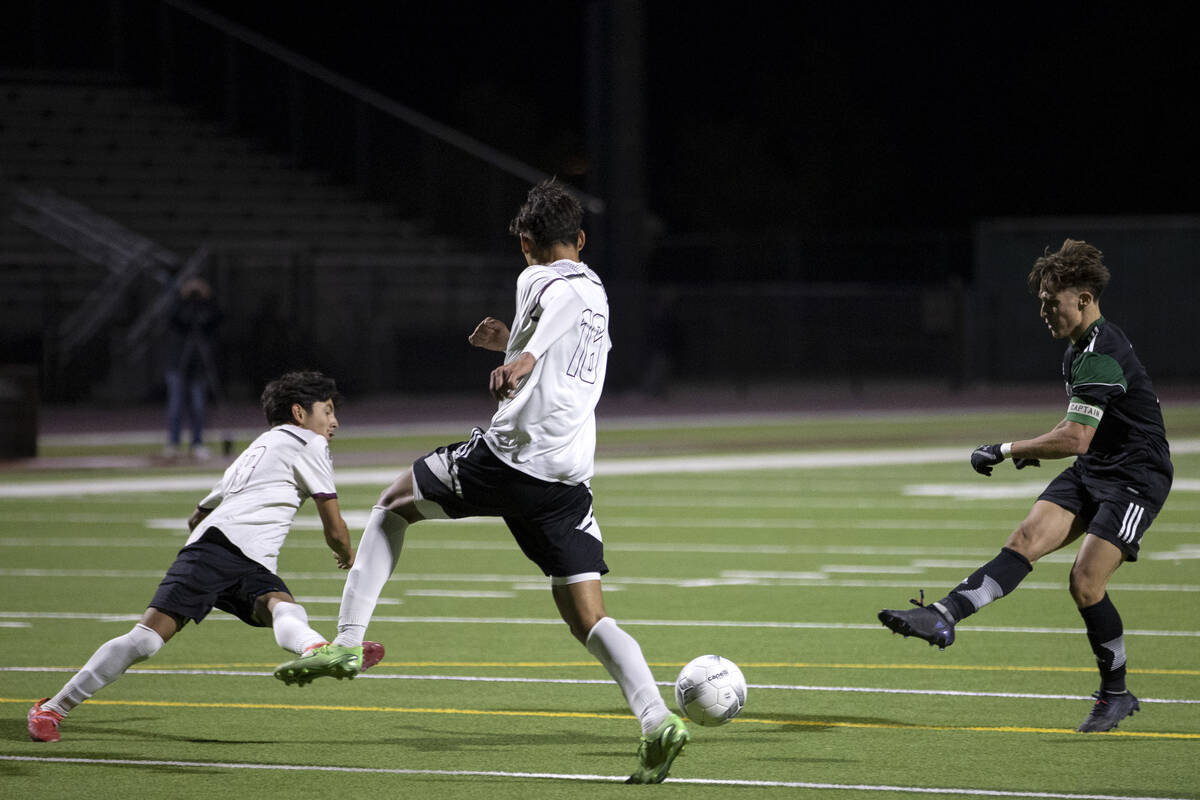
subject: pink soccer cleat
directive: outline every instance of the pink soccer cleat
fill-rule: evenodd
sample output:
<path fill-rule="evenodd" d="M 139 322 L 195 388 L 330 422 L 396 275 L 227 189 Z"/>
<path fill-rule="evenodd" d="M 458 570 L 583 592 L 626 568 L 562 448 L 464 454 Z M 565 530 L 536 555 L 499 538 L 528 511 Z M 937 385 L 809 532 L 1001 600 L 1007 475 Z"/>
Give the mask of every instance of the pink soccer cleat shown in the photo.
<path fill-rule="evenodd" d="M 60 740 L 60 735 L 58 729 L 59 724 L 64 717 L 60 714 L 49 709 L 43 709 L 42 705 L 50 698 L 42 698 L 33 705 L 27 715 L 28 730 L 32 741 L 56 742 Z"/>

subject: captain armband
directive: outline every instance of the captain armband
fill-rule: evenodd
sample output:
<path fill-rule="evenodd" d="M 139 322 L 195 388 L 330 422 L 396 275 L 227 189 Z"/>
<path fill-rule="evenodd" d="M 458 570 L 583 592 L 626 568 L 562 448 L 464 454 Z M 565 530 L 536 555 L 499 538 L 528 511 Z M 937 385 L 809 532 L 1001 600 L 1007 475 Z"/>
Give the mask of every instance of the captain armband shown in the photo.
<path fill-rule="evenodd" d="M 1076 398 L 1072 398 L 1067 411 L 1066 419 L 1075 422 L 1093 427 L 1097 427 L 1103 416 L 1103 408 L 1080 400 Z"/>

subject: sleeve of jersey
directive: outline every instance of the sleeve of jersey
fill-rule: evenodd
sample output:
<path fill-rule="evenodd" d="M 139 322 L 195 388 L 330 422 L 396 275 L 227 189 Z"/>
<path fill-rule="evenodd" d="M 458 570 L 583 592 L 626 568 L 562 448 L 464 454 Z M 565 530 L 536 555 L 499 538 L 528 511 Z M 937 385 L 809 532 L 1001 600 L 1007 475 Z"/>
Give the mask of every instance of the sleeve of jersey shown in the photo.
<path fill-rule="evenodd" d="M 223 488 L 224 480 L 221 480 L 213 489 L 210 493 L 197 504 L 197 507 L 209 511 L 214 509 L 223 501 Z"/>
<path fill-rule="evenodd" d="M 1067 420 L 1094 427 L 1098 426 L 1108 404 L 1125 393 L 1127 389 L 1127 382 L 1122 369 L 1117 361 L 1108 355 L 1096 353 L 1084 353 L 1072 364 L 1071 397 L 1066 416 Z"/>
<path fill-rule="evenodd" d="M 320 436 L 303 449 L 294 467 L 297 482 L 301 490 L 310 496 L 321 499 L 338 497 L 334 480 L 331 456 L 327 440 Z"/>
<path fill-rule="evenodd" d="M 535 330 L 523 350 L 540 359 L 549 347 L 565 334 L 573 330 L 579 324 L 580 314 L 584 309 L 583 301 L 579 297 L 567 284 L 565 279 L 554 277 L 538 289 L 535 313 L 540 312 Z"/>

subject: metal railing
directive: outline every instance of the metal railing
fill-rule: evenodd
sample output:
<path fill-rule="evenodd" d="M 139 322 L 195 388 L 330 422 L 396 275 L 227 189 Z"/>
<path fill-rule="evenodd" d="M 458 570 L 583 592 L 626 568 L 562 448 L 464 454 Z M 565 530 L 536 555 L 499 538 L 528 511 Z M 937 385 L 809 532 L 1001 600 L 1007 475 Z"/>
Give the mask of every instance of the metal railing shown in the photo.
<path fill-rule="evenodd" d="M 297 164 L 330 170 L 355 183 L 369 197 L 380 200 L 415 219 L 425 219 L 441 232 L 458 235 L 474 245 L 504 242 L 508 219 L 529 186 L 551 175 L 309 59 L 260 34 L 186 0 L 161 0 L 159 82 L 182 99 L 201 102 L 236 126 L 256 132 L 274 146 L 291 153 Z M 589 212 L 602 213 L 606 205 L 601 199 L 571 187 Z"/>

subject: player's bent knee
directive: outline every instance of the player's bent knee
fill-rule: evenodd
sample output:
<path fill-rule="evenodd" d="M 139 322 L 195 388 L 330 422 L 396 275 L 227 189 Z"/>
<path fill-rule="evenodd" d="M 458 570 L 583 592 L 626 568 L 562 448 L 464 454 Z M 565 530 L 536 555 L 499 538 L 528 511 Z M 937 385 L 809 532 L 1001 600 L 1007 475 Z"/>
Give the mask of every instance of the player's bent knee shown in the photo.
<path fill-rule="evenodd" d="M 1097 578 L 1077 566 L 1072 568 L 1069 579 L 1069 591 L 1078 608 L 1086 608 L 1096 604 L 1103 599 L 1107 589 L 1105 582 Z"/>
<path fill-rule="evenodd" d="M 376 505 L 402 517 L 411 524 L 424 518 L 417 506 L 413 484 L 414 478 L 411 470 L 406 470 L 380 494 Z"/>
<path fill-rule="evenodd" d="M 138 660 L 144 660 L 153 656 L 166 642 L 159 633 L 152 628 L 139 622 L 127 635 L 139 656 Z"/>
<path fill-rule="evenodd" d="M 1039 558 L 1041 554 L 1037 545 L 1037 539 L 1023 521 L 1012 533 L 1006 542 L 1005 546 L 1024 557 L 1031 565 Z"/>

